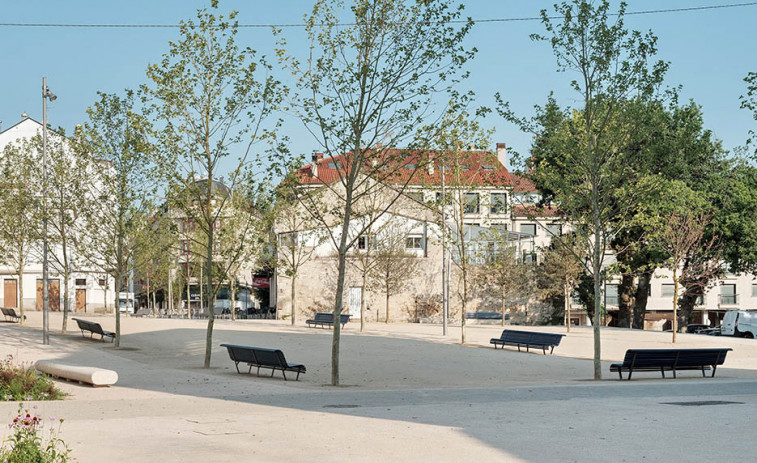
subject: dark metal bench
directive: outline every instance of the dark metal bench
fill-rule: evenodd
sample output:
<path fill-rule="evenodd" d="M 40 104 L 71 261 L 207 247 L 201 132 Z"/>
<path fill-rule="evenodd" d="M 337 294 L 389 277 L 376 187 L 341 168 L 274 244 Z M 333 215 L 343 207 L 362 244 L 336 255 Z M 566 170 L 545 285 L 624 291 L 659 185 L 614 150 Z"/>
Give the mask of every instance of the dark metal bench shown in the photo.
<path fill-rule="evenodd" d="M 502 320 L 502 314 L 498 312 L 466 312 L 466 319 L 490 320 Z M 510 317 L 506 315 L 506 321 Z"/>
<path fill-rule="evenodd" d="M 22 317 L 18 314 L 17 314 L 14 308 L 0 308 L 4 317 L 5 317 L 5 321 L 14 322 L 20 322 L 21 318 Z M 26 315 L 24 315 L 23 318 L 26 319 Z"/>
<path fill-rule="evenodd" d="M 665 370 L 673 372 L 673 378 L 676 378 L 676 372 L 682 370 L 701 370 L 703 377 L 706 376 L 704 372 L 712 367 L 712 377 L 714 377 L 717 366 L 723 364 L 728 351 L 732 348 L 703 348 L 701 349 L 628 349 L 622 364 L 612 364 L 610 368 L 612 372 L 618 371 L 621 381 L 623 370 L 628 372 L 629 381 L 634 371 L 659 371 L 665 379 Z"/>
<path fill-rule="evenodd" d="M 543 349 L 543 352 L 546 356 L 546 349 L 550 347 L 550 353 L 552 353 L 555 346 L 559 346 L 561 339 L 565 335 L 561 334 L 522 331 L 505 329 L 499 338 L 493 338 L 489 341 L 496 349 L 498 345 L 502 345 L 503 350 L 505 345 L 517 346 L 519 351 L 523 345 L 528 351 L 530 347 L 538 347 Z"/>
<path fill-rule="evenodd" d="M 78 326 L 82 333 L 82 336 L 85 337 L 85 331 L 90 332 L 90 338 L 93 338 L 93 334 L 98 334 L 101 336 L 101 340 L 104 341 L 106 337 L 110 337 L 112 343 L 115 337 L 115 333 L 108 331 L 103 330 L 100 324 L 93 322 L 76 318 L 72 318 L 72 320 L 76 321 Z"/>
<path fill-rule="evenodd" d="M 235 364 L 238 373 L 241 373 L 238 367 L 239 363 L 245 363 L 249 365 L 248 373 L 250 373 L 252 367 L 257 367 L 257 373 L 259 377 L 260 368 L 268 368 L 272 370 L 271 376 L 272 378 L 276 370 L 281 370 L 285 380 L 287 380 L 285 372 L 290 371 L 297 373 L 296 381 L 300 374 L 306 372 L 306 366 L 299 364 L 292 364 L 287 362 L 282 351 L 277 349 L 263 348 L 226 344 L 220 345 L 227 348 L 230 358 Z"/>
<path fill-rule="evenodd" d="M 316 326 L 327 327 L 325 326 L 333 327 L 334 323 L 334 317 L 332 313 L 316 313 L 313 319 L 306 320 L 306 324 L 310 327 Z M 350 314 L 340 314 L 340 322 L 343 328 L 347 322 L 348 323 L 351 316 Z"/>

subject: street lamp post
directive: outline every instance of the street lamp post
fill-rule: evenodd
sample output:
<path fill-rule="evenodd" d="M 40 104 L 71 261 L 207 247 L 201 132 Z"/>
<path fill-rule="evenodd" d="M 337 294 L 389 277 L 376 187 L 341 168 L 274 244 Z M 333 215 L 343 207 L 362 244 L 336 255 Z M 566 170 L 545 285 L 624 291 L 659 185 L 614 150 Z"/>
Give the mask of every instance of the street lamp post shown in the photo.
<path fill-rule="evenodd" d="M 46 84 L 46 77 L 43 77 L 42 82 L 43 114 L 43 183 L 42 187 L 43 203 L 43 299 L 43 345 L 49 345 L 49 273 L 48 250 L 48 238 L 47 193 L 48 182 L 47 135 L 47 100 L 53 101 L 57 98 L 49 89 Z"/>

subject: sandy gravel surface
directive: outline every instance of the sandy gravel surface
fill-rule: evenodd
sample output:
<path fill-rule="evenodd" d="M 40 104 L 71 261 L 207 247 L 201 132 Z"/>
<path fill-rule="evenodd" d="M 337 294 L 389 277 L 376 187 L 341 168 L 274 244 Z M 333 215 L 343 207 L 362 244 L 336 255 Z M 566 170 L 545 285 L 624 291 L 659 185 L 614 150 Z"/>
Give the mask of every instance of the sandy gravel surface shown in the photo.
<path fill-rule="evenodd" d="M 466 346 L 459 345 L 460 327 L 451 327 L 445 338 L 439 325 L 369 323 L 365 333 L 359 333 L 359 324 L 350 323 L 343 333 L 341 352 L 341 387 L 330 387 L 331 332 L 272 320 L 216 320 L 211 369 L 203 369 L 206 321 L 122 317 L 121 348 L 83 338 L 76 328 L 62 336 L 59 314 L 51 314 L 51 345 L 41 345 L 41 314 L 32 311 L 25 327 L 0 322 L 0 354 L 31 362 L 43 359 L 113 369 L 119 373 L 119 382 L 111 388 L 96 388 L 60 381 L 59 386 L 70 394 L 65 401 L 36 403 L 45 415 L 64 417 L 64 437 L 81 461 L 253 461 L 672 461 L 685 454 L 688 461 L 709 461 L 716 447 L 722 459 L 750 451 L 751 418 L 757 410 L 757 340 L 679 334 L 676 347 L 729 347 L 734 348 L 715 378 L 702 378 L 698 372 L 682 372 L 676 381 L 646 372 L 623 384 L 609 370 L 609 362 L 621 360 L 627 348 L 671 348 L 671 334 L 617 329 L 602 329 L 603 381 L 592 381 L 592 329 L 574 327 L 553 354 L 518 353 L 516 349 L 493 350 L 488 339 L 500 335 L 501 325 L 468 325 Z M 282 348 L 290 362 L 304 363 L 309 371 L 298 381 L 284 381 L 279 373 L 272 377 L 238 374 L 221 343 Z M 87 314 L 87 318 L 113 331 L 116 320 Z M 16 412 L 17 403 L 0 403 L 0 421 Z M 565 333 L 565 327 L 518 327 L 524 329 Z M 683 406 L 682 402 L 706 402 L 706 406 Z M 647 443 L 640 450 L 637 439 Z M 638 436 L 629 442 L 628 433 Z"/>

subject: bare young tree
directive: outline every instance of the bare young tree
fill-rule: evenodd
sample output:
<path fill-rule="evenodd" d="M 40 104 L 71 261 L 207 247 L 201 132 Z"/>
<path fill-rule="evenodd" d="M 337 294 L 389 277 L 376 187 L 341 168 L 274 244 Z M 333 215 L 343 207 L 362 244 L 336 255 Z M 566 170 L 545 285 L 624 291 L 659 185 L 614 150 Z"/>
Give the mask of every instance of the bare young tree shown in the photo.
<path fill-rule="evenodd" d="M 28 143 L 22 146 L 8 145 L 3 152 L 0 161 L 2 176 L 2 188 L 0 188 L 0 256 L 18 275 L 17 286 L 18 306 L 20 314 L 20 323 L 24 324 L 23 285 L 23 278 L 26 266 L 33 248 L 41 239 L 40 200 L 36 192 L 37 179 L 35 175 L 34 155 Z M 5 304 L 10 306 L 9 300 Z"/>
<path fill-rule="evenodd" d="M 218 288 L 215 263 L 220 261 L 229 262 L 227 256 L 222 259 L 213 251 L 218 249 L 216 233 L 231 196 L 220 190 L 236 190 L 241 182 L 248 180 L 244 173 L 254 162 L 263 159 L 252 151 L 259 141 L 274 139 L 274 128 L 265 125 L 281 98 L 279 83 L 271 76 L 269 67 L 250 47 L 241 49 L 235 41 L 239 28 L 235 11 L 226 16 L 213 14 L 218 2 L 212 1 L 210 9 L 198 10 L 196 20 L 181 21 L 178 40 L 169 42 L 169 50 L 158 64 L 151 64 L 147 70 L 149 84 L 142 87 L 148 106 L 149 114 L 155 117 L 157 146 L 155 160 L 160 174 L 168 185 L 168 191 L 177 194 L 168 201 L 195 222 L 204 252 L 204 283 L 211 308 Z M 214 321 L 214 311 L 210 309 L 207 323 L 204 368 L 210 367 Z M 266 174 L 278 166 L 273 162 L 266 162 L 262 172 Z M 230 164 L 226 185 L 221 182 L 222 169 Z M 239 154 L 236 161 L 231 160 L 233 152 Z"/>
<path fill-rule="evenodd" d="M 321 178 L 320 185 L 331 189 L 338 199 L 328 213 L 320 216 L 324 229 L 331 230 L 335 223 L 340 224 L 329 236 L 338 254 L 338 273 L 333 312 L 335 319 L 341 315 L 345 285 L 346 260 L 349 249 L 370 225 L 369 221 L 363 222 L 358 231 L 353 223 L 353 206 L 374 189 L 393 183 L 396 194 L 387 198 L 387 209 L 397 199 L 414 172 L 424 161 L 421 155 L 412 160 L 408 151 L 388 148 L 424 146 L 415 139 L 416 128 L 432 115 L 434 95 L 447 90 L 455 83 L 459 70 L 473 54 L 464 48 L 462 42 L 472 23 L 456 24 L 461 12 L 446 1 L 422 2 L 409 1 L 353 0 L 346 8 L 342 1 L 318 0 L 305 21 L 305 29 L 311 45 L 308 56 L 301 60 L 289 57 L 285 51 L 280 52 L 288 69 L 298 77 L 298 98 L 292 103 L 297 115 L 320 145 L 328 161 L 334 165 L 332 179 Z M 331 384 L 339 385 L 339 354 L 340 326 L 337 322 L 333 330 Z M 303 198 L 306 209 L 314 210 L 306 194 Z M 339 16 L 346 12 L 350 19 Z"/>

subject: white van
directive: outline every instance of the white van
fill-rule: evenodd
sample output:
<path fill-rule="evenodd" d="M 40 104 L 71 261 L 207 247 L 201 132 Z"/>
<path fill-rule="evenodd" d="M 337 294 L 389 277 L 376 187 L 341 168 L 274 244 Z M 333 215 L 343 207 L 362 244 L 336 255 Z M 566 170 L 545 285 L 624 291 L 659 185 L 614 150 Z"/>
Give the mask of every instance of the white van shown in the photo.
<path fill-rule="evenodd" d="M 751 338 L 757 338 L 757 311 L 732 310 L 726 312 L 721 324 L 721 335 L 744 337 Z"/>

